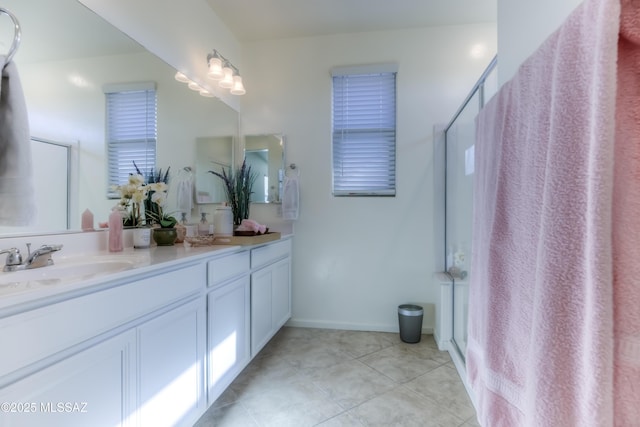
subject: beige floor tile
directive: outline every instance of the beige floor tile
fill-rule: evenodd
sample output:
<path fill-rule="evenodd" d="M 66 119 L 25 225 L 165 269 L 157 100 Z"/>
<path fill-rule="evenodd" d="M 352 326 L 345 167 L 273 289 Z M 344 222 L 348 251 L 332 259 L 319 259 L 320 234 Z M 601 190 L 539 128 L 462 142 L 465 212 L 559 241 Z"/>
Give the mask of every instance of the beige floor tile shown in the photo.
<path fill-rule="evenodd" d="M 318 424 L 344 411 L 338 404 L 329 399 L 327 395 L 312 383 L 308 381 L 299 381 L 297 382 L 271 387 L 268 391 L 250 396 L 242 400 L 243 405 L 261 426 L 281 426 L 292 425 L 301 426 Z"/>
<path fill-rule="evenodd" d="M 435 341 L 430 335 L 423 335 L 421 341 L 418 343 L 404 343 L 398 337 L 397 345 L 401 347 L 417 353 L 425 357 L 430 358 L 442 364 L 445 363 L 452 362 L 448 352 L 439 350 Z"/>
<path fill-rule="evenodd" d="M 277 355 L 304 374 L 311 374 L 315 371 L 333 366 L 349 361 L 353 359 L 350 355 L 329 344 L 316 342 L 309 342 L 305 343 L 301 343 L 297 346 Z"/>
<path fill-rule="evenodd" d="M 462 382 L 456 370 L 451 368 L 447 365 L 443 365 L 405 384 L 407 388 L 433 401 L 442 408 L 461 417 L 465 420 L 475 415 L 475 411 L 469 398 Z"/>
<path fill-rule="evenodd" d="M 237 403 L 215 408 L 209 409 L 198 421 L 193 427 L 258 427 L 259 425 L 245 408 L 241 404 Z"/>
<path fill-rule="evenodd" d="M 262 350 L 201 418 L 195 426 L 250 427 L 322 426 L 329 427 L 391 426 L 409 427 L 413 426 L 478 427 L 474 410 L 448 353 L 439 351 L 432 336 L 423 335 L 420 343 L 412 344 L 402 343 L 398 334 L 284 327 Z"/>
<path fill-rule="evenodd" d="M 440 366 L 440 363 L 421 353 L 413 351 L 403 346 L 392 346 L 359 359 L 362 362 L 394 380 L 395 382 L 404 383 L 414 379 Z"/>
<path fill-rule="evenodd" d="M 329 397 L 343 408 L 348 409 L 352 408 L 378 395 L 395 388 L 397 385 L 394 381 L 362 363 L 356 360 L 347 362 L 314 372 L 310 377 L 314 383 L 327 393 Z"/>
<path fill-rule="evenodd" d="M 415 427 L 456 427 L 461 425 L 464 420 L 442 409 L 439 405 L 401 386 L 368 401 L 349 412 L 358 418 L 364 425 L 385 427 L 390 426 Z"/>
<path fill-rule="evenodd" d="M 388 348 L 394 345 L 395 334 L 376 332 L 346 331 L 341 331 L 334 338 L 333 344 L 338 349 L 350 355 L 355 358 L 358 358 Z"/>
<path fill-rule="evenodd" d="M 295 382 L 300 379 L 300 374 L 298 369 L 293 366 L 281 357 L 268 354 L 264 355 L 260 354 L 242 371 L 229 387 L 235 394 L 237 399 L 241 399 L 253 394 L 266 392 L 270 388 L 280 384 Z"/>
<path fill-rule="evenodd" d="M 462 427 L 481 427 L 480 423 L 477 420 L 476 416 L 474 414 L 474 416 L 470 418 L 464 423 Z"/>
<path fill-rule="evenodd" d="M 322 423 L 318 424 L 318 427 L 362 427 L 367 425 L 361 422 L 357 416 L 352 413 L 353 410 L 351 411 L 344 412 Z"/>

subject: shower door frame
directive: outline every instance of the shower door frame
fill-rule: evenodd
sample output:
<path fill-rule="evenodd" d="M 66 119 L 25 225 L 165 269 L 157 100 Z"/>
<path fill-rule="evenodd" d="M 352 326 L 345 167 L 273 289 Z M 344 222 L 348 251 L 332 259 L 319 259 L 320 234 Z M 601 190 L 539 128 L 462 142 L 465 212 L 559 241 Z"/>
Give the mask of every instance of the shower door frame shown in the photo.
<path fill-rule="evenodd" d="M 450 130 L 467 106 L 478 93 L 478 112 L 482 109 L 485 104 L 485 82 L 497 66 L 497 54 L 491 61 L 459 108 L 444 129 L 444 231 L 444 243 L 443 247 L 444 253 L 444 270 L 450 278 L 451 284 L 450 290 L 451 314 L 450 322 L 451 334 L 451 349 L 456 352 L 463 364 L 466 363 L 464 353 L 456 339 L 455 333 L 456 305 L 456 300 L 455 296 L 456 286 L 455 278 L 448 273 L 447 257 L 449 238 L 448 230 L 449 218 L 447 214 L 448 198 L 448 187 L 447 183 L 448 169 L 448 160 L 447 156 L 448 150 L 448 134 Z"/>

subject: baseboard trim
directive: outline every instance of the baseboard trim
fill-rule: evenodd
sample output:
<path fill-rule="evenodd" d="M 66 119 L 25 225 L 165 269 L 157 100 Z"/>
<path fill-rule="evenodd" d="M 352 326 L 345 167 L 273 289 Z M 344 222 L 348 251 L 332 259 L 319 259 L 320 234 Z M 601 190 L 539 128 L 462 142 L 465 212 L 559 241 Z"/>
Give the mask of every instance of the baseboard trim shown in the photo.
<path fill-rule="evenodd" d="M 321 329 L 335 329 L 344 330 L 365 331 L 382 332 L 399 333 L 399 327 L 397 324 L 391 325 L 372 324 L 362 323 L 339 322 L 327 321 L 321 321 L 305 319 L 295 319 L 291 318 L 286 324 L 286 326 L 297 327 L 301 327 Z M 423 326 L 422 331 L 423 334 L 433 334 L 435 329 Z"/>

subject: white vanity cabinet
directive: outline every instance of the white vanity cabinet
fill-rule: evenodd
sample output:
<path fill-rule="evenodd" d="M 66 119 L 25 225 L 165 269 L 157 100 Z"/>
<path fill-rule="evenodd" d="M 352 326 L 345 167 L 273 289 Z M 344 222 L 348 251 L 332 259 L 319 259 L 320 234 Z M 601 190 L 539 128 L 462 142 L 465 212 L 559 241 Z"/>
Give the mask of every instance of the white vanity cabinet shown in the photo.
<path fill-rule="evenodd" d="M 0 404 L 4 405 L 0 414 L 0 425 L 5 426 L 25 427 L 42 426 L 128 426 L 135 425 L 134 419 L 135 399 L 135 335 L 134 331 L 128 331 L 93 346 L 70 357 L 62 360 L 0 390 Z"/>
<path fill-rule="evenodd" d="M 105 284 L 102 289 L 51 303 L 0 316 L 0 340 L 3 344 L 0 361 L 4 368 L 0 370 L 0 401 L 16 406 L 0 407 L 0 426 L 136 426 L 191 425 L 206 407 L 204 368 L 206 336 L 205 302 L 203 297 L 205 266 L 202 262 L 181 267 L 160 267 L 152 273 L 139 275 L 137 279 L 125 279 Z"/>
<path fill-rule="evenodd" d="M 251 300 L 249 275 L 250 271 L 250 255 L 248 250 L 239 253 L 213 260 L 208 262 L 208 290 L 207 299 L 208 321 L 208 375 L 208 396 L 209 404 L 213 403 L 250 361 L 250 308 Z"/>
<path fill-rule="evenodd" d="M 149 268 L 132 269 L 123 274 L 85 283 L 77 290 L 0 308 L 0 405 L 0 426 L 122 426 L 126 427 L 191 426 L 220 395 L 291 316 L 291 240 L 287 238 L 257 246 L 240 246 L 208 251 L 159 248 L 158 261 Z"/>
<path fill-rule="evenodd" d="M 252 269 L 251 280 L 251 356 L 254 357 L 267 343 L 291 316 L 291 287 L 290 274 L 291 240 L 284 240 L 273 244 L 260 247 L 251 250 L 251 265 Z"/>
<path fill-rule="evenodd" d="M 205 304 L 203 298 L 198 298 L 144 323 L 137 328 L 137 367 L 139 382 L 139 400 L 138 405 L 139 425 L 159 427 L 163 426 L 190 425 L 206 408 L 206 399 L 204 381 L 204 367 L 206 340 Z"/>

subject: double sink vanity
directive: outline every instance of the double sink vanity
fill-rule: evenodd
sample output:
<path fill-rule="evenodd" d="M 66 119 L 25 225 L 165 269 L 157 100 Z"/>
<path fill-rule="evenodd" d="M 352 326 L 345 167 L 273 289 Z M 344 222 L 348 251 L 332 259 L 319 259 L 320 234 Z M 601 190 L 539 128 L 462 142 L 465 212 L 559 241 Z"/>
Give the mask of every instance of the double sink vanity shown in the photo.
<path fill-rule="evenodd" d="M 92 254 L 73 244 L 53 254 L 54 265 L 27 270 L 0 273 L 0 426 L 154 426 L 192 425 L 291 316 L 291 237 L 285 236 L 279 240 L 255 246 L 155 247 L 145 250 L 126 249 L 118 254 L 99 250 Z M 91 233 L 102 239 L 108 233 Z"/>

